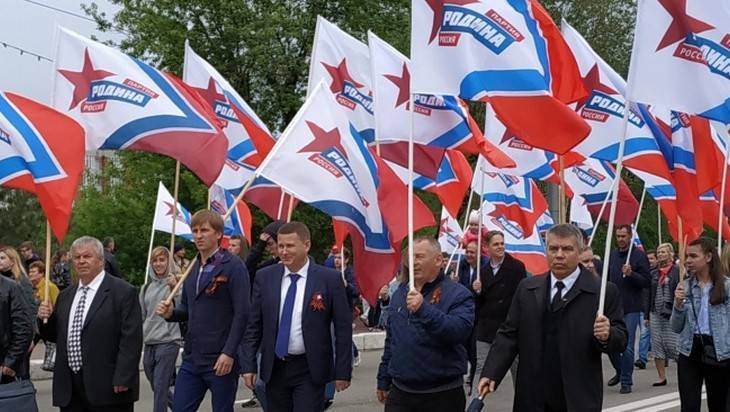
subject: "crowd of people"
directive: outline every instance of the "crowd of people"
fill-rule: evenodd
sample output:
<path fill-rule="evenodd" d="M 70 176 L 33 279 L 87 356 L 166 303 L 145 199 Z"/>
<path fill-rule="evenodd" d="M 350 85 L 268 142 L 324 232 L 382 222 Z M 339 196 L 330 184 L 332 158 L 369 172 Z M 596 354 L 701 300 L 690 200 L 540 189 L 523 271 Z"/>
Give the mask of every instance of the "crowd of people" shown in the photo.
<path fill-rule="evenodd" d="M 714 242 L 700 237 L 686 246 L 686 276 L 670 243 L 661 244 L 654 252 L 631 247 L 631 226 L 616 227 L 615 249 L 604 263 L 585 244 L 585 235 L 573 225 L 555 225 L 544 234 L 549 272 L 531 275 L 520 260 L 506 252 L 503 233 L 471 227 L 462 240 L 464 256 L 451 263 L 434 238 L 418 237 L 413 241 L 413 286 L 409 284 L 406 263 L 371 303 L 361 297 L 348 248 L 332 248 L 320 266 L 310 255 L 312 234 L 304 223 L 276 221 L 265 227 L 247 251 L 247 240 L 234 236 L 222 248 L 223 220 L 215 213 L 203 209 L 192 216 L 191 225 L 196 254 L 191 260 L 181 243 L 172 252 L 162 245 L 151 250 L 144 284 L 137 289 L 124 280 L 115 256 L 115 241 L 84 236 L 73 241 L 69 251 L 57 250 L 50 262 L 43 262 L 30 243 L 0 247 L 0 368 L 3 384 L 30 378 L 30 357 L 36 343 L 43 341 L 46 352 L 42 367 L 53 372 L 52 403 L 62 411 L 132 411 L 140 393 L 140 360 L 153 394 L 153 411 L 196 411 L 209 391 L 213 411 L 232 411 L 240 379 L 253 393 L 243 406 L 259 405 L 265 411 L 322 411 L 332 404 L 336 392 L 347 390 L 360 355 L 353 341 L 354 321 L 385 332 L 385 345 L 373 387 L 386 412 L 463 411 L 468 401 L 497 390 L 509 371 L 514 387 L 515 411 L 601 411 L 603 401 L 602 356 L 607 354 L 616 373 L 606 384 L 624 394 L 632 392 L 634 368 L 646 368 L 651 352 L 658 376 L 654 386 L 664 386 L 675 377 L 666 371 L 670 362 L 675 364 L 682 411 L 701 411 L 703 385 L 709 412 L 727 411 L 730 404 L 730 246 L 719 255 Z M 608 284 L 602 301 L 602 265 L 608 265 Z M 52 272 L 46 283 L 46 264 Z"/>

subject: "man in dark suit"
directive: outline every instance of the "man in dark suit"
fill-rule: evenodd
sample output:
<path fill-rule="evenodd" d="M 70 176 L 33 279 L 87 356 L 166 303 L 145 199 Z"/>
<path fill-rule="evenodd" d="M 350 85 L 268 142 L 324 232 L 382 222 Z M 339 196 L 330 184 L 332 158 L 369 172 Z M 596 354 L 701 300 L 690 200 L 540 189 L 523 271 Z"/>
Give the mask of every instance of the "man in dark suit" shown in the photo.
<path fill-rule="evenodd" d="M 514 411 L 576 411 L 601 412 L 603 391 L 601 354 L 607 352 L 623 352 L 627 339 L 620 299 L 615 285 L 607 283 L 604 314 L 598 314 L 601 280 L 579 266 L 579 254 L 583 246 L 581 234 L 574 226 L 563 224 L 554 226 L 547 233 L 547 255 L 550 272 L 523 280 L 519 285 L 506 320 L 499 329 L 483 369 L 478 392 L 494 391 L 519 353 L 520 359 L 517 374 Z"/>
<path fill-rule="evenodd" d="M 481 282 L 477 274 L 477 260 L 481 266 L 480 272 L 485 271 L 488 259 L 483 256 L 478 256 L 477 251 L 478 250 L 477 241 L 471 241 L 464 247 L 464 262 L 459 262 L 458 267 L 458 282 L 469 290 L 476 297 L 474 286 L 481 288 Z M 475 313 L 474 327 L 466 344 L 467 358 L 470 366 L 465 385 L 471 394 L 473 379 L 479 367 L 480 367 L 477 356 L 476 329 L 476 310 Z"/>
<path fill-rule="evenodd" d="M 170 322 L 187 322 L 187 332 L 184 338 L 183 362 L 177 375 L 172 409 L 177 412 L 197 411 L 207 391 L 211 391 L 212 410 L 216 412 L 233 412 L 239 370 L 238 351 L 250 310 L 249 299 L 250 294 L 249 277 L 244 264 L 239 258 L 218 247 L 223 234 L 224 224 L 221 216 L 209 210 L 200 210 L 193 215 L 190 226 L 199 254 L 184 283 L 180 306 L 173 308 L 172 303 L 162 302 L 157 306 L 157 313 Z"/>
<path fill-rule="evenodd" d="M 277 235 L 278 254 L 282 264 L 269 266 L 259 271 L 254 281 L 251 319 L 245 334 L 243 348 L 243 378 L 248 388 L 253 388 L 257 374 L 256 354 L 260 347 L 261 354 L 260 377 L 266 384 L 267 410 L 272 412 L 287 411 L 321 412 L 324 407 L 324 391 L 326 383 L 334 380 L 338 392 L 349 388 L 352 369 L 352 337 L 351 314 L 347 301 L 344 284 L 339 272 L 316 264 L 308 255 L 311 244 L 311 236 L 308 228 L 300 222 L 290 222 L 281 226 Z M 334 327 L 334 346 L 330 327 Z"/>
<path fill-rule="evenodd" d="M 48 322 L 40 322 L 41 335 L 45 341 L 55 342 L 57 346 L 55 368 L 53 378 L 53 405 L 60 407 L 61 411 L 76 412 L 115 411 L 133 411 L 133 405 L 139 394 L 139 363 L 142 347 L 142 317 L 136 289 L 123 280 L 104 273 L 104 251 L 100 240 L 85 236 L 74 241 L 71 247 L 72 261 L 78 276 L 78 284 L 64 289 L 58 297 L 55 309 L 45 302 L 39 306 L 38 316 Z"/>
<path fill-rule="evenodd" d="M 480 282 L 474 282 L 475 302 L 477 314 L 475 322 L 476 326 L 475 334 L 476 342 L 476 358 L 477 368 L 481 370 L 487 357 L 499 327 L 506 318 L 514 295 L 520 282 L 527 276 L 524 264 L 505 251 L 504 236 L 502 232 L 494 230 L 488 232 L 485 240 L 490 256 L 488 262 L 480 274 Z M 517 365 L 515 361 L 511 369 L 514 383 Z"/>

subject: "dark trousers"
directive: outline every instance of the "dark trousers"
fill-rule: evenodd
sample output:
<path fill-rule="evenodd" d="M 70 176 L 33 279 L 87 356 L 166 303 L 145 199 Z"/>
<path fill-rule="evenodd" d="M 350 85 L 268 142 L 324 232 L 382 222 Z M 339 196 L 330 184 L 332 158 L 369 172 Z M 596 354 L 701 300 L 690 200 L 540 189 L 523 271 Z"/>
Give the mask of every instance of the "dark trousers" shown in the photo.
<path fill-rule="evenodd" d="M 272 374 L 266 385 L 266 392 L 267 412 L 320 412 L 324 410 L 324 397 L 325 385 L 312 382 L 309 366 L 305 355 L 295 355 L 283 360 L 275 359 Z"/>
<path fill-rule="evenodd" d="M 175 383 L 175 388 L 173 400 L 173 411 L 178 412 L 190 412 L 197 411 L 208 390 L 210 390 L 212 408 L 213 412 L 232 412 L 238 383 L 238 376 L 234 371 L 224 376 L 216 376 L 211 366 L 204 368 L 195 366 L 188 362 L 183 361 L 178 373 Z"/>
<path fill-rule="evenodd" d="M 730 368 L 717 368 L 705 365 L 700 360 L 703 349 L 701 341 L 695 339 L 690 357 L 685 356 L 680 354 L 677 361 L 678 383 L 682 412 L 701 412 L 701 389 L 704 381 L 707 394 L 707 404 L 709 412 L 727 412 L 728 398 L 728 392 L 730 384 Z"/>
<path fill-rule="evenodd" d="M 168 412 L 168 407 L 172 407 L 173 393 L 170 388 L 174 383 L 176 368 L 176 362 L 180 347 L 177 342 L 168 342 L 159 344 L 149 345 L 145 345 L 143 364 L 145 375 L 150 383 L 153 392 L 154 402 L 153 412 Z"/>
<path fill-rule="evenodd" d="M 83 380 L 82 371 L 77 372 L 79 373 L 72 374 L 72 392 L 71 401 L 68 406 L 59 408 L 61 412 L 134 412 L 134 403 L 114 405 L 94 406 L 90 405 L 87 398 Z"/>
<path fill-rule="evenodd" d="M 385 412 L 461 412 L 465 410 L 466 402 L 466 398 L 462 386 L 441 392 L 422 394 L 411 393 L 403 391 L 392 385 L 388 395 L 385 406 Z"/>

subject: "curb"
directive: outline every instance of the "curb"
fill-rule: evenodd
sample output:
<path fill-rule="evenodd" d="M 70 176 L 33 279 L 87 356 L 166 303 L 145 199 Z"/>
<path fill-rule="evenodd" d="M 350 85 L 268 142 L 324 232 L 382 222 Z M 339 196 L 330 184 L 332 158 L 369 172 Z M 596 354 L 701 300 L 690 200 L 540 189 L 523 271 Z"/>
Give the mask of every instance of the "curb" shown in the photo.
<path fill-rule="evenodd" d="M 366 351 L 383 349 L 385 340 L 385 332 L 366 332 L 353 335 L 353 341 L 359 350 Z M 53 376 L 52 372 L 42 370 L 41 366 L 44 360 L 40 359 L 32 359 L 30 362 L 30 374 L 33 381 L 39 381 L 50 380 Z M 143 370 L 142 362 L 140 359 L 139 371 Z"/>

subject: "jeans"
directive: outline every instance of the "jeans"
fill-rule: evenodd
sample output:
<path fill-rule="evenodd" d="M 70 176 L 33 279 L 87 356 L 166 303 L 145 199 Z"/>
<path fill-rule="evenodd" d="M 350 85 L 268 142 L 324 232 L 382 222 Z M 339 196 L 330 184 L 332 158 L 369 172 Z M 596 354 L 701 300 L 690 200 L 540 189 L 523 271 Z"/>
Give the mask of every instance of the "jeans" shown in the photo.
<path fill-rule="evenodd" d="M 638 360 L 646 364 L 648 361 L 648 353 L 651 349 L 651 335 L 650 326 L 645 323 L 649 321 L 647 319 L 646 322 L 643 313 L 640 322 L 640 330 L 639 351 L 639 355 Z"/>
<path fill-rule="evenodd" d="M 153 393 L 154 404 L 153 409 L 154 412 L 167 412 L 172 406 L 173 393 L 170 388 L 174 383 L 176 366 L 176 362 L 180 347 L 177 342 L 168 342 L 159 344 L 149 345 L 145 345 L 144 352 L 143 364 L 145 375 L 151 386 Z"/>
<path fill-rule="evenodd" d="M 624 319 L 628 333 L 628 341 L 626 349 L 623 353 L 610 353 L 609 357 L 613 366 L 616 371 L 616 374 L 620 376 L 620 382 L 622 386 L 632 386 L 633 382 L 632 378 L 634 366 L 634 349 L 636 340 L 637 330 L 643 320 L 641 311 L 624 314 Z"/>

